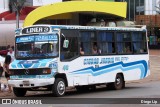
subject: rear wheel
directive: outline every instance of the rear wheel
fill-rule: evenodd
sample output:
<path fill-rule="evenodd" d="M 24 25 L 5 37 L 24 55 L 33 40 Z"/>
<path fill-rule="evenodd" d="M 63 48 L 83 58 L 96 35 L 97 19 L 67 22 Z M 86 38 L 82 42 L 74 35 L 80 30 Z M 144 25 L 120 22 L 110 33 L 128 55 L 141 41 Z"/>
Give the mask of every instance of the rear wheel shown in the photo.
<path fill-rule="evenodd" d="M 122 74 L 117 74 L 115 80 L 115 82 L 107 84 L 107 88 L 110 89 L 119 90 L 125 87 L 125 82 Z"/>
<path fill-rule="evenodd" d="M 19 88 L 13 87 L 13 93 L 14 93 L 16 97 L 22 97 L 26 95 L 27 89 L 23 88 Z"/>
<path fill-rule="evenodd" d="M 63 96 L 65 94 L 66 86 L 64 79 L 60 78 L 56 78 L 52 88 L 53 95 L 57 97 Z"/>

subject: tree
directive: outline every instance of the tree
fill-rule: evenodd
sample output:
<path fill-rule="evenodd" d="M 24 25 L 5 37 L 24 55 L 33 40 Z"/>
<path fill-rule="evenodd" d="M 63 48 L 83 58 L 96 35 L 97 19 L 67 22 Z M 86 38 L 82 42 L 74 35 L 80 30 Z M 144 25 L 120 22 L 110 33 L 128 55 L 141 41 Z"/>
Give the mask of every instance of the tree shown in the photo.
<path fill-rule="evenodd" d="M 25 2 L 27 1 L 25 0 L 10 0 L 9 3 L 10 12 L 13 12 L 13 10 L 16 14 L 16 28 L 19 28 L 19 18 L 20 12 L 23 7 Z"/>

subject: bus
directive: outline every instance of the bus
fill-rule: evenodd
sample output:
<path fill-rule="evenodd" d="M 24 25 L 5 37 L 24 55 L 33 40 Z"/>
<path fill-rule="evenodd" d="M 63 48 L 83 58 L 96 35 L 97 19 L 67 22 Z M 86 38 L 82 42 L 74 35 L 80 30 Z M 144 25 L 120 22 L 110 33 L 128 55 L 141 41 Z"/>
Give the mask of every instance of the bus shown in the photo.
<path fill-rule="evenodd" d="M 89 26 L 55 25 L 34 25 L 24 28 L 20 28 L 15 31 L 15 59 L 10 65 L 10 70 L 11 74 L 10 79 L 8 82 L 13 88 L 13 91 L 16 96 L 19 97 L 25 96 L 27 91 L 37 90 L 42 89 L 51 91 L 53 95 L 59 97 L 65 95 L 66 89 L 68 87 L 75 87 L 77 91 L 84 90 L 90 90 L 96 88 L 97 85 L 106 85 L 108 89 L 113 89 L 117 90 L 124 89 L 126 81 L 139 80 L 145 78 L 150 75 L 149 64 L 149 57 L 147 37 L 147 31 L 145 26 L 137 27 L 101 27 Z"/>

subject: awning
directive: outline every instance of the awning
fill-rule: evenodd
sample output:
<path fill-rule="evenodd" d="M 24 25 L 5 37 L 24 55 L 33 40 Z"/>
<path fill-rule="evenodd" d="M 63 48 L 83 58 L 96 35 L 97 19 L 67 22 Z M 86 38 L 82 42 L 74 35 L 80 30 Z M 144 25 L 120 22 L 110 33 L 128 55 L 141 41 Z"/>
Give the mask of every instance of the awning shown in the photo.
<path fill-rule="evenodd" d="M 125 2 L 113 2 L 95 1 L 70 1 L 66 2 L 61 2 L 48 5 L 40 7 L 34 10 L 30 13 L 29 13 L 24 22 L 24 27 L 33 25 L 36 22 L 41 19 L 48 17 L 55 17 L 53 16 L 64 14 L 76 12 L 99 12 L 101 13 L 114 15 L 119 17 L 126 18 L 127 3 Z"/>
<path fill-rule="evenodd" d="M 36 8 L 38 7 L 31 7 L 28 6 L 24 7 L 20 12 L 19 20 L 20 18 L 20 20 L 24 20 L 26 18 L 27 14 L 28 14 Z M 15 12 L 9 13 L 11 12 L 7 11 L 0 14 L 0 19 L 1 21 L 3 17 L 3 20 L 16 20 L 16 17 Z"/>

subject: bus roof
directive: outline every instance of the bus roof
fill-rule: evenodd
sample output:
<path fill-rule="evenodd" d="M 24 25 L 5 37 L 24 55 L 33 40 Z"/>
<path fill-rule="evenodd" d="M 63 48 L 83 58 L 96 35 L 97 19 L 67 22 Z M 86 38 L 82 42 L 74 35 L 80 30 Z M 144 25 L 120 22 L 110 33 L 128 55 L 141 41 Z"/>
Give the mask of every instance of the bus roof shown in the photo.
<path fill-rule="evenodd" d="M 45 26 L 47 26 L 53 29 L 72 29 L 72 30 L 76 29 L 87 30 L 85 29 L 92 30 L 111 30 L 126 31 L 144 31 L 145 30 L 146 32 L 146 26 L 145 25 L 141 25 L 127 26 L 123 27 L 125 26 L 119 27 L 111 27 L 103 26 L 105 27 L 97 26 L 86 26 L 72 25 L 32 25 L 34 26 L 29 26 L 24 28 L 32 27 Z"/>
<path fill-rule="evenodd" d="M 125 31 L 123 32 L 128 31 L 141 31 L 146 32 L 147 30 L 146 31 L 146 26 L 138 26 L 140 28 L 137 28 L 137 26 L 119 27 L 109 27 L 93 26 L 86 26 L 70 25 L 32 25 L 34 26 L 30 26 L 23 28 L 22 28 L 15 30 L 15 32 L 17 36 L 21 34 L 25 35 L 28 34 L 37 34 L 39 33 L 38 29 L 39 30 L 43 30 L 41 29 L 46 28 L 49 30 L 46 32 L 47 31 L 43 32 L 44 31 L 40 32 L 42 31 L 39 32 L 41 33 L 52 33 L 53 29 L 55 32 L 55 30 L 60 29 L 64 29 L 68 30 L 66 29 L 75 30 L 88 30 L 93 31 L 97 30 L 101 31 L 99 30 L 105 31 L 103 30 L 110 31 Z M 27 31 L 29 32 L 26 32 Z"/>
<path fill-rule="evenodd" d="M 130 26 L 122 27 L 124 26 L 120 27 L 109 27 L 105 26 L 107 27 L 95 26 L 83 26 L 69 25 L 53 25 L 50 27 L 54 28 L 65 29 L 72 29 L 72 30 L 76 29 L 87 30 L 85 29 L 92 30 L 107 30 L 116 31 L 114 30 L 121 31 L 146 31 L 146 26 Z"/>

